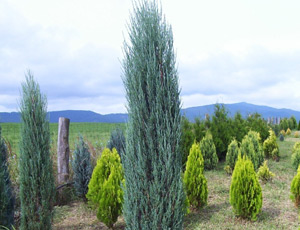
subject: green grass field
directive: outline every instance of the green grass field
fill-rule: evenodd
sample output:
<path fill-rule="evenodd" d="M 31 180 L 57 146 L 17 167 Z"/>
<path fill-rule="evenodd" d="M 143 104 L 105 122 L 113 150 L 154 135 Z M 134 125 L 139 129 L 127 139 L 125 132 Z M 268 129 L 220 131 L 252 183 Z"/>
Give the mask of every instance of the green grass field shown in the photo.
<path fill-rule="evenodd" d="M 74 123 L 70 122 L 70 132 L 69 136 L 70 150 L 74 150 L 75 144 L 79 133 L 83 135 L 84 139 L 96 147 L 102 148 L 106 146 L 106 144 L 109 139 L 111 131 L 117 127 L 125 129 L 125 124 L 121 123 L 115 124 L 117 123 Z M 2 135 L 5 140 L 9 142 L 11 146 L 13 151 L 17 153 L 19 152 L 18 145 L 20 138 L 20 124 L 16 123 L 1 123 L 2 131 Z M 58 125 L 57 123 L 50 123 L 51 142 L 54 147 L 57 145 L 57 141 Z"/>

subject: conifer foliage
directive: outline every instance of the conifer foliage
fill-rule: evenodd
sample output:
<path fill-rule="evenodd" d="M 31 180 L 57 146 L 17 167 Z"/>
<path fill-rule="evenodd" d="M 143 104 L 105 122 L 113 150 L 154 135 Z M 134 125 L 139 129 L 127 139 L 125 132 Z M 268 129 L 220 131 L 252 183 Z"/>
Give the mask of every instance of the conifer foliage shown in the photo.
<path fill-rule="evenodd" d="M 93 171 L 92 176 L 90 182 L 88 186 L 88 192 L 86 196 L 89 201 L 94 207 L 98 209 L 97 218 L 104 223 L 110 228 L 114 225 L 122 211 L 123 197 L 123 192 L 121 188 L 121 184 L 123 180 L 123 171 L 121 163 L 120 158 L 115 148 L 111 151 L 107 148 L 103 150 L 101 157 L 97 160 L 97 164 Z"/>
<path fill-rule="evenodd" d="M 76 145 L 75 150 L 73 155 L 72 168 L 74 173 L 73 177 L 74 185 L 76 192 L 79 197 L 85 198 L 85 196 L 88 190 L 88 186 L 92 173 L 92 167 L 91 163 L 90 154 L 87 144 L 84 141 L 82 135 L 79 135 L 79 139 L 77 144 Z"/>
<path fill-rule="evenodd" d="M 52 162 L 50 156 L 50 138 L 49 123 L 47 119 L 47 101 L 45 96 L 41 94 L 39 86 L 34 80 L 30 72 L 27 73 L 25 83 L 22 84 L 22 98 L 20 103 L 21 121 L 20 159 L 19 161 L 20 181 L 21 218 L 21 224 L 20 228 L 23 230 L 30 230 L 41 229 L 46 230 L 51 228 L 54 192 L 55 192 L 54 181 L 52 167 Z"/>
<path fill-rule="evenodd" d="M 211 133 L 209 132 L 207 132 L 205 137 L 201 140 L 200 144 L 200 148 L 204 161 L 204 168 L 208 170 L 215 169 L 217 165 L 218 161 L 218 157 L 216 153 L 216 150 Z"/>
<path fill-rule="evenodd" d="M 240 153 L 240 151 L 237 140 L 233 139 L 235 140 L 232 140 L 228 147 L 227 153 L 226 156 L 226 165 L 229 166 L 232 171 L 233 171 L 236 162 Z"/>
<path fill-rule="evenodd" d="M 117 128 L 111 132 L 110 140 L 109 140 L 107 144 L 107 149 L 108 147 L 111 151 L 114 148 L 116 148 L 117 151 L 120 155 L 124 153 L 125 152 L 125 148 L 126 142 L 124 134 L 122 129 L 118 128 Z"/>
<path fill-rule="evenodd" d="M 291 185 L 291 198 L 294 203 L 295 203 L 296 207 L 299 207 L 300 205 L 300 164 L 297 171 L 297 173 L 293 179 Z"/>
<path fill-rule="evenodd" d="M 10 229 L 14 222 L 14 198 L 8 169 L 7 160 L 7 149 L 4 140 L 2 139 L 1 132 L 1 125 L 0 128 L 0 225 L 1 225 Z"/>
<path fill-rule="evenodd" d="M 126 138 L 126 152 L 122 157 L 126 184 L 124 196 L 124 216 L 127 228 L 131 230 L 140 229 L 146 230 L 151 229 L 182 229 L 185 203 L 185 199 L 181 175 L 181 165 L 182 159 L 180 151 L 181 123 L 180 108 L 181 104 L 179 95 L 178 76 L 173 45 L 173 37 L 171 28 L 166 22 L 164 17 L 155 0 L 151 1 L 141 0 L 134 5 L 134 10 L 129 25 L 129 41 L 125 42 L 124 48 L 123 73 L 123 79 L 127 95 L 127 100 L 129 119 Z"/>
<path fill-rule="evenodd" d="M 203 156 L 202 156 L 199 144 L 194 143 L 191 148 L 190 152 L 186 166 L 186 169 L 184 175 L 184 183 L 189 203 L 191 205 L 196 208 L 198 208 L 202 207 L 207 204 L 208 191 L 207 186 L 207 181 L 203 173 L 204 171 L 204 163 Z"/>
<path fill-rule="evenodd" d="M 271 128 L 269 131 L 269 137 L 264 141 L 263 146 L 264 156 L 267 158 L 273 158 L 274 160 L 278 160 L 279 158 L 279 147 L 277 143 L 276 136 L 273 130 Z"/>
<path fill-rule="evenodd" d="M 249 131 L 247 135 L 243 138 L 240 149 L 241 151 L 242 156 L 245 155 L 249 156 L 248 157 L 252 162 L 254 166 L 255 171 L 256 170 L 263 164 L 264 160 L 263 150 L 262 146 L 260 142 L 260 134 L 254 131 Z"/>
<path fill-rule="evenodd" d="M 262 204 L 262 191 L 256 174 L 254 170 L 253 163 L 249 160 L 247 156 L 243 156 L 239 155 L 238 159 L 235 166 L 232 177 L 232 180 L 230 188 L 230 202 L 236 215 L 237 216 L 253 220 L 256 220 L 258 214 L 261 210 Z"/>

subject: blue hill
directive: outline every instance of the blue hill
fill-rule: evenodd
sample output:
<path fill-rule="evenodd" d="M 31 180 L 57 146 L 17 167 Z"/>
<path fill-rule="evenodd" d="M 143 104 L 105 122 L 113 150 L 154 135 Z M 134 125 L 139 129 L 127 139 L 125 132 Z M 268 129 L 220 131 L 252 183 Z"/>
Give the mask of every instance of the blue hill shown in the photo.
<path fill-rule="evenodd" d="M 73 122 L 94 122 L 117 123 L 123 123 L 127 121 L 128 115 L 124 113 L 108 114 L 104 115 L 96 113 L 91 111 L 73 110 L 67 110 L 63 111 L 54 111 L 48 113 L 50 123 L 57 123 L 59 117 L 65 117 L 69 118 Z M 297 120 L 300 120 L 300 112 L 295 110 L 287 109 L 278 109 L 266 106 L 262 106 L 241 102 L 242 103 L 228 104 L 224 104 L 229 113 L 229 116 L 233 116 L 239 110 L 244 117 L 256 112 L 262 115 L 262 117 L 266 119 L 269 117 L 288 117 L 295 116 Z M 214 104 L 202 106 L 193 107 L 182 109 L 181 113 L 186 116 L 189 120 L 193 121 L 197 117 L 204 118 L 206 114 L 212 115 L 214 111 Z M 6 112 L 0 112 L 0 122 L 11 122 L 16 123 L 20 122 L 20 117 L 19 113 L 15 112 L 8 113 Z"/>

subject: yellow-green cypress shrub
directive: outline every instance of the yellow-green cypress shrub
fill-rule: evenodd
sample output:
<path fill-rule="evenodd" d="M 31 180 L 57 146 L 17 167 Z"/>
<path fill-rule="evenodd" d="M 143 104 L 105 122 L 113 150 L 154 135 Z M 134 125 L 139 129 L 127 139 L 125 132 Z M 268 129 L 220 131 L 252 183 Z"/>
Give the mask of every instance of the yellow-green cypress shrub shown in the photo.
<path fill-rule="evenodd" d="M 299 207 L 300 203 L 300 165 L 299 165 L 296 176 L 293 179 L 291 185 L 291 194 L 292 192 L 291 198 L 293 202 L 294 202 L 297 207 Z"/>
<path fill-rule="evenodd" d="M 296 169 L 297 169 L 300 163 L 300 142 L 296 142 L 293 148 L 292 153 L 291 159 L 293 167 Z"/>
<path fill-rule="evenodd" d="M 276 175 L 270 171 L 267 164 L 267 161 L 264 161 L 263 165 L 258 169 L 257 175 L 260 180 L 265 183 L 266 182 L 273 179 L 272 178 Z"/>
<path fill-rule="evenodd" d="M 269 137 L 264 141 L 263 146 L 264 156 L 267 158 L 272 158 L 274 160 L 278 160 L 279 158 L 279 147 L 277 143 L 276 136 L 273 130 L 270 129 L 269 132 Z"/>
<path fill-rule="evenodd" d="M 247 135 L 243 138 L 240 149 L 242 157 L 244 155 L 246 155 L 251 160 L 254 166 L 254 169 L 257 170 L 263 162 L 264 161 L 263 148 L 260 142 L 260 134 L 257 132 L 253 131 L 249 131 Z"/>
<path fill-rule="evenodd" d="M 111 151 L 107 148 L 103 150 L 101 157 L 97 160 L 97 164 L 93 171 L 91 179 L 88 186 L 88 192 L 86 196 L 89 202 L 93 207 L 98 208 L 97 218 L 102 222 L 106 224 L 109 228 L 113 227 L 114 223 L 116 222 L 118 217 L 122 211 L 123 196 L 123 192 L 121 188 L 121 184 L 123 180 L 123 171 L 120 159 L 120 157 L 115 148 Z"/>
<path fill-rule="evenodd" d="M 186 169 L 184 175 L 184 183 L 188 200 L 190 205 L 196 208 L 198 208 L 202 207 L 207 204 L 208 191 L 207 186 L 207 181 L 203 173 L 204 171 L 204 163 L 203 156 L 202 156 L 199 144 L 195 143 L 191 147 L 190 151 L 186 165 Z"/>
<path fill-rule="evenodd" d="M 256 220 L 258 214 L 261 210 L 262 204 L 262 191 L 256 174 L 254 169 L 253 164 L 245 154 L 242 158 L 240 154 L 235 166 L 232 177 L 232 180 L 230 188 L 230 203 L 236 216 L 253 220 Z"/>

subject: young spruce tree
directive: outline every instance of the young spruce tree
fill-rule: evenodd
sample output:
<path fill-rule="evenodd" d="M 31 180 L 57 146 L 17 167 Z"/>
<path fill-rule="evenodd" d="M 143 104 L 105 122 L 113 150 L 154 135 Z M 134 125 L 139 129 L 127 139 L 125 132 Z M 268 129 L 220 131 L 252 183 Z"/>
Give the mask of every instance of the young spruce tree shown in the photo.
<path fill-rule="evenodd" d="M 20 189 L 21 211 L 21 224 L 20 229 L 25 230 L 44 230 L 51 229 L 51 225 L 54 193 L 55 192 L 53 172 L 52 169 L 52 162 L 50 156 L 50 138 L 49 123 L 47 119 L 47 101 L 45 96 L 41 94 L 39 86 L 34 80 L 30 72 L 26 76 L 26 82 L 22 84 L 22 98 L 20 103 L 21 121 L 20 159 L 19 163 L 20 177 Z"/>
<path fill-rule="evenodd" d="M 3 139 L 2 140 L 1 131 L 1 125 L 0 128 L 0 227 L 1 225 L 10 229 L 14 222 L 14 198 L 8 169 L 7 160 L 7 149 Z"/>
<path fill-rule="evenodd" d="M 129 28 L 129 42 L 125 42 L 124 49 L 125 57 L 123 63 L 123 79 L 127 95 L 129 119 L 127 130 L 126 155 L 122 155 L 125 176 L 124 213 L 127 229 L 136 230 L 170 229 L 175 230 L 183 228 L 183 222 L 185 203 L 185 198 L 181 174 L 181 155 L 180 151 L 181 127 L 181 121 L 180 110 L 181 104 L 179 95 L 178 76 L 173 45 L 173 37 L 171 27 L 167 24 L 161 11 L 158 7 L 156 1 L 141 0 L 135 4 L 134 12 L 131 18 Z"/>

